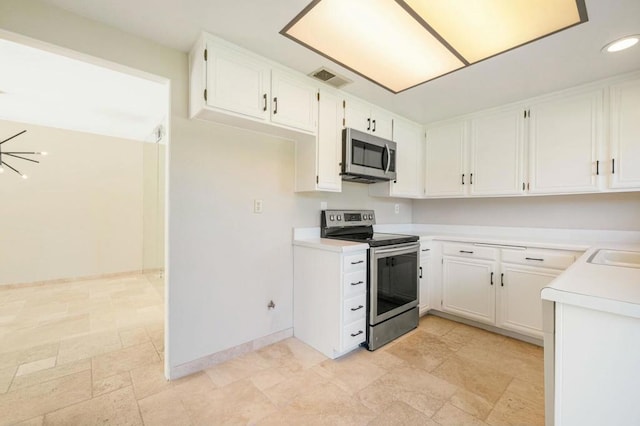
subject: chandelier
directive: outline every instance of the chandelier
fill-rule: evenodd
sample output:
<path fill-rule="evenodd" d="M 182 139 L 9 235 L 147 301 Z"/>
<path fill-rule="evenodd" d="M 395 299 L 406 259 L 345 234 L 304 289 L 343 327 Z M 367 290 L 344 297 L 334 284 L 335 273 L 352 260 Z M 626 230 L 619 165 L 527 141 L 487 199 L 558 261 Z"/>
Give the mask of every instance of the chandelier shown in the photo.
<path fill-rule="evenodd" d="M 11 157 L 11 159 L 18 159 L 27 161 L 35 163 L 39 163 L 39 161 L 23 156 L 26 155 L 41 155 L 45 156 L 48 154 L 45 152 L 28 152 L 6 151 L 2 151 L 2 144 L 3 144 L 25 133 L 26 129 L 0 142 L 0 173 L 4 173 L 4 165 L 18 174 L 24 179 L 28 179 L 27 175 L 22 173 L 17 169 L 6 162 L 7 157 Z"/>

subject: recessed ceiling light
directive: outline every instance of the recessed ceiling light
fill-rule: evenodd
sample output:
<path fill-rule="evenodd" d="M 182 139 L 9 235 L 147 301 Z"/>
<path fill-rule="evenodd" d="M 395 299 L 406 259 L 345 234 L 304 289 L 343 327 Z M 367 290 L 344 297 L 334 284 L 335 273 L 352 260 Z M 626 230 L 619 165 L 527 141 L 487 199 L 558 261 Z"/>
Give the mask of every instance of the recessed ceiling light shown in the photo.
<path fill-rule="evenodd" d="M 627 36 L 609 43 L 602 48 L 602 51 L 611 52 L 616 52 L 624 50 L 633 46 L 637 44 L 640 39 L 640 35 L 630 35 L 632 36 Z"/>
<path fill-rule="evenodd" d="M 531 2 L 508 0 L 395 0 L 314 0 L 283 29 L 280 33 L 389 90 L 396 93 L 570 27 L 588 21 L 584 0 L 538 0 Z"/>

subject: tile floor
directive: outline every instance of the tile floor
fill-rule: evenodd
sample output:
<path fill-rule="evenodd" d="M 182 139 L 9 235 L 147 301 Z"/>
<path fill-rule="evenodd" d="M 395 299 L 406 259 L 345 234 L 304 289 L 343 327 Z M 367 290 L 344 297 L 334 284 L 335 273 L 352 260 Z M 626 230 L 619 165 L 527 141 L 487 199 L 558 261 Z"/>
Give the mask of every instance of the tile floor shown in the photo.
<path fill-rule="evenodd" d="M 162 279 L 157 276 L 136 275 L 129 277 L 0 290 L 0 424 L 43 425 L 148 425 L 281 424 L 460 425 L 535 425 L 544 423 L 543 396 L 543 365 L 541 348 L 433 316 L 422 317 L 419 328 L 375 352 L 359 349 L 338 360 L 330 360 L 293 337 L 182 379 L 166 382 L 162 373 L 163 335 L 163 302 Z"/>

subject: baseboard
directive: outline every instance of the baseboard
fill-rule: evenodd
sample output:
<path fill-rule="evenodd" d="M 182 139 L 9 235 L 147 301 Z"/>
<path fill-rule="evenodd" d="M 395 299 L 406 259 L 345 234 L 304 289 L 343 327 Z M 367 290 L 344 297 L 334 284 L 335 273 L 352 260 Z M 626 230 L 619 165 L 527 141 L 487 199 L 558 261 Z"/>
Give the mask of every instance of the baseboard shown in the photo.
<path fill-rule="evenodd" d="M 120 272 L 100 274 L 77 277 L 71 277 L 40 281 L 19 283 L 14 283 L 0 284 L 0 289 L 22 288 L 27 287 L 36 287 L 54 284 L 61 284 L 73 282 L 86 281 L 100 279 L 112 279 L 123 278 L 129 276 L 141 275 L 155 273 L 161 273 L 165 270 L 159 268 L 143 270 L 136 270 Z"/>
<path fill-rule="evenodd" d="M 494 333 L 499 334 L 529 343 L 543 347 L 543 340 L 515 332 L 510 331 L 475 321 L 459 317 L 455 315 L 432 309 L 425 313 L 426 314 L 432 315 L 440 317 L 489 331 Z"/>
<path fill-rule="evenodd" d="M 222 351 L 217 352 L 176 366 L 170 367 L 170 380 L 177 379 L 197 372 L 223 362 L 227 361 L 245 354 L 251 352 L 293 336 L 293 328 L 288 328 L 272 334 L 265 336 Z"/>

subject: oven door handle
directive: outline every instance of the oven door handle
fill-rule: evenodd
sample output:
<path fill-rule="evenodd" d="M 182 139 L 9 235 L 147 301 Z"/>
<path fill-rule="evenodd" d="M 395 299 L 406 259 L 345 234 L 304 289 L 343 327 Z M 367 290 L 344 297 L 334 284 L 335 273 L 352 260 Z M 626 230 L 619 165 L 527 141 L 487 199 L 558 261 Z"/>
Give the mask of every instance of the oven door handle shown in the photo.
<path fill-rule="evenodd" d="M 395 245 L 388 247 L 377 247 L 373 248 L 374 254 L 383 254 L 392 253 L 400 251 L 409 251 L 413 249 L 417 252 L 419 249 L 419 241 L 414 243 L 407 243 Z"/>

